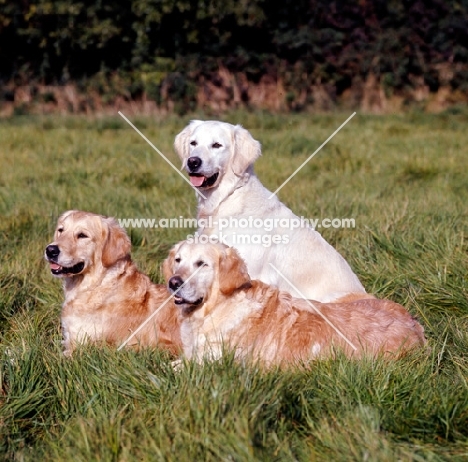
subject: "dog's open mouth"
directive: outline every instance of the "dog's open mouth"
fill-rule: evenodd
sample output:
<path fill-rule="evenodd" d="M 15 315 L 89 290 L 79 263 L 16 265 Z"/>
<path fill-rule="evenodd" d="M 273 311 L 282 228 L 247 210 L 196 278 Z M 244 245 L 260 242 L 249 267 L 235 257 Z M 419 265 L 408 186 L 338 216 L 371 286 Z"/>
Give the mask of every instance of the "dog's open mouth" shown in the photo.
<path fill-rule="evenodd" d="M 54 262 L 50 261 L 49 261 L 51 273 L 55 275 L 75 275 L 81 273 L 82 270 L 83 272 L 84 266 L 84 262 L 81 262 L 71 267 L 64 267 Z"/>
<path fill-rule="evenodd" d="M 219 172 L 209 177 L 206 177 L 200 174 L 189 174 L 191 184 L 195 187 L 200 188 L 208 188 L 214 185 L 216 182 L 218 178 L 219 174 Z"/>
<path fill-rule="evenodd" d="M 177 305 L 183 305 L 181 304 L 191 305 L 194 307 L 200 305 L 203 301 L 203 297 L 200 298 L 193 302 L 191 302 L 178 295 L 174 295 L 174 303 Z"/>

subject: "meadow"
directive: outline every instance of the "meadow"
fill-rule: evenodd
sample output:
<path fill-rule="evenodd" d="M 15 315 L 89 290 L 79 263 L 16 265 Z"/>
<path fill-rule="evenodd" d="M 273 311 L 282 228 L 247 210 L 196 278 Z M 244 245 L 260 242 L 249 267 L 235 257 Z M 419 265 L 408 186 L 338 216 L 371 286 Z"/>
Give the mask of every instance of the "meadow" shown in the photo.
<path fill-rule="evenodd" d="M 196 194 L 120 116 L 99 118 L 43 116 L 20 116 L 0 121 L 0 459 L 20 461 L 144 461 L 275 461 L 433 461 L 468 460 L 468 132 L 468 111 L 455 109 L 438 115 L 416 113 L 381 116 L 357 114 L 278 194 L 298 216 L 322 218 L 355 218 L 355 229 L 322 229 L 322 235 L 344 255 L 369 292 L 402 303 L 424 326 L 430 351 L 417 351 L 398 361 L 337 359 L 315 362 L 310 368 L 263 371 L 254 366 L 236 364 L 229 355 L 215 364 L 190 364 L 174 373 L 168 355 L 159 351 L 135 352 L 85 346 L 70 359 L 61 356 L 60 309 L 63 296 L 60 281 L 52 277 L 42 257 L 45 246 L 51 241 L 57 216 L 67 209 L 80 209 L 122 218 L 195 217 Z M 245 126 L 263 145 L 263 155 L 256 164 L 257 176 L 273 191 L 350 115 L 342 113 L 320 115 L 231 112 L 217 118 Z M 156 282 L 163 282 L 159 266 L 173 244 L 186 237 L 193 229 L 127 229 L 132 239 L 134 261 Z M 175 135 L 193 118 L 209 118 L 201 113 L 183 117 L 128 117 L 176 166 L 180 165 L 172 146 Z"/>

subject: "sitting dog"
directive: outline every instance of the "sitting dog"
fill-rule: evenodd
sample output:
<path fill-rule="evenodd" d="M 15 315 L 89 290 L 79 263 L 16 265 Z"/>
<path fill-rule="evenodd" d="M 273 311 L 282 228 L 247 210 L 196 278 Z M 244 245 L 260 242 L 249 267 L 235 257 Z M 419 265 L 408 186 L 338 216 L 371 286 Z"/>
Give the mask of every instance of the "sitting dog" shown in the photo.
<path fill-rule="evenodd" d="M 300 225 L 300 219 L 265 188 L 253 172 L 253 164 L 261 153 L 260 143 L 254 139 L 249 132 L 240 126 L 217 121 L 205 121 L 193 120 L 175 139 L 175 149 L 189 175 L 192 186 L 197 190 L 200 243 L 203 237 L 209 237 L 211 242 L 217 241 L 235 247 L 245 261 L 251 277 L 276 286 L 296 296 L 326 302 L 370 298 L 359 280 L 343 257 L 314 229 Z M 299 292 L 294 291 L 269 263 L 273 264 L 276 269 L 289 280 L 293 281 Z M 204 220 L 207 226 L 201 225 Z"/>
<path fill-rule="evenodd" d="M 130 239 L 115 219 L 81 211 L 72 210 L 66 212 L 59 217 L 54 239 L 45 249 L 45 258 L 49 263 L 51 272 L 54 276 L 62 278 L 65 296 L 61 316 L 61 322 L 63 335 L 64 355 L 71 355 L 77 344 L 89 341 L 117 345 L 127 340 L 130 336 L 149 316 L 158 311 L 127 345 L 135 347 L 159 347 L 167 350 L 173 354 L 179 354 L 181 347 L 180 328 L 176 314 L 171 307 L 172 302 L 160 307 L 169 297 L 165 286 L 153 284 L 148 277 L 140 272 L 132 261 L 130 254 L 131 246 Z"/>
<path fill-rule="evenodd" d="M 330 303 L 326 304 L 293 297 L 288 293 L 256 280 L 251 281 L 245 264 L 235 249 L 219 244 L 195 244 L 184 241 L 173 248 L 162 266 L 170 290 L 174 294 L 174 302 L 180 317 L 184 356 L 202 363 L 204 358 L 215 359 L 220 357 L 225 347 L 234 350 L 236 357 L 257 360 L 268 366 L 304 363 L 314 359 L 330 357 L 337 348 L 349 357 L 358 358 L 365 355 L 395 357 L 425 343 L 423 328 L 402 306 L 391 301 L 372 298 L 336 304 Z"/>

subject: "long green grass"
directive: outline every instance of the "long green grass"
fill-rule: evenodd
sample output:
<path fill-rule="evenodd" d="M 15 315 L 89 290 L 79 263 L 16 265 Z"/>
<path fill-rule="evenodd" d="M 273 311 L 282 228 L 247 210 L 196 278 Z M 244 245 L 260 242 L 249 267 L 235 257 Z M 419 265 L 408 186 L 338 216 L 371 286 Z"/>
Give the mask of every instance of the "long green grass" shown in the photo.
<path fill-rule="evenodd" d="M 355 218 L 355 229 L 322 229 L 323 236 L 345 256 L 369 292 L 401 302 L 424 325 L 431 351 L 419 351 L 399 361 L 350 361 L 343 358 L 315 363 L 309 370 L 266 371 L 235 363 L 229 355 L 220 362 L 201 366 L 190 364 L 175 374 L 165 353 L 157 351 L 132 352 L 86 346 L 70 360 L 61 355 L 59 322 L 62 293 L 60 282 L 51 277 L 41 254 L 51 238 L 58 214 L 70 208 L 81 209 L 118 217 L 191 217 L 196 215 L 196 199 L 189 187 L 121 118 L 19 117 L 0 121 L 0 458 L 7 460 L 139 461 L 144 460 L 210 461 L 299 460 L 413 461 L 468 460 L 468 172 L 468 112 L 435 115 L 413 114 L 375 117 L 358 114 L 279 192 L 279 197 L 299 215 L 316 218 Z M 263 155 L 256 165 L 257 174 L 266 186 L 274 191 L 350 114 L 294 115 L 236 112 L 222 116 L 223 120 L 241 124 L 263 143 Z M 163 282 L 159 267 L 170 247 L 193 229 L 131 229 L 134 261 L 157 282 Z M 135 118 L 131 120 L 179 167 L 172 145 L 174 137 L 191 118 L 208 118 L 200 113 L 191 117 Z"/>

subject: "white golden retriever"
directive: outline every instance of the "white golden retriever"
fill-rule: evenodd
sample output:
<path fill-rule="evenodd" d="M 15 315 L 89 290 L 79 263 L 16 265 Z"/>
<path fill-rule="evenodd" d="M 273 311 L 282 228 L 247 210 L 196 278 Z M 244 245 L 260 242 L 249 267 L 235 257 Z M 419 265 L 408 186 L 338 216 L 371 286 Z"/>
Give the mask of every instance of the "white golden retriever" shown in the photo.
<path fill-rule="evenodd" d="M 221 244 L 195 244 L 184 241 L 173 248 L 163 265 L 163 271 L 170 291 L 175 292 L 174 302 L 180 318 L 183 349 L 185 357 L 201 362 L 205 359 L 218 359 L 226 348 L 234 351 L 237 358 L 257 360 L 266 365 L 278 365 L 283 366 L 333 356 L 335 347 L 350 357 L 358 358 L 364 355 L 392 357 L 397 357 L 415 347 L 425 345 L 424 329 L 402 306 L 391 301 L 372 298 L 340 303 L 321 303 L 292 297 L 289 293 L 281 291 L 260 281 L 251 281 L 245 264 L 235 249 Z"/>
<path fill-rule="evenodd" d="M 177 317 L 171 308 L 171 304 L 163 305 L 169 295 L 165 286 L 152 283 L 149 277 L 139 271 L 130 256 L 131 243 L 127 235 L 115 219 L 87 212 L 72 210 L 64 213 L 59 217 L 53 242 L 45 248 L 45 258 L 49 263 L 52 275 L 62 278 L 65 297 L 62 309 L 61 320 L 63 336 L 64 354 L 70 356 L 77 344 L 86 342 L 105 343 L 117 346 L 128 339 L 133 332 L 151 315 L 157 311 L 153 317 L 127 345 L 135 348 L 146 347 L 157 347 L 165 349 L 175 355 L 181 350 L 180 330 Z"/>
<path fill-rule="evenodd" d="M 250 275 L 255 278 L 296 295 L 325 302 L 366 298 L 366 291 L 343 257 L 312 228 L 304 227 L 286 229 L 281 223 L 298 223 L 298 217 L 274 196 L 263 186 L 254 173 L 253 164 L 261 154 L 260 142 L 254 140 L 249 132 L 240 126 L 217 121 L 205 121 L 193 120 L 175 139 L 175 149 L 189 175 L 192 184 L 198 191 L 198 220 L 204 219 L 208 225 L 199 229 L 199 242 L 205 235 L 210 235 L 210 242 L 217 241 L 236 247 L 245 261 Z M 285 278 L 289 280 L 300 292 L 294 290 Z M 270 225 L 262 230 L 261 223 Z M 277 273 L 270 263 L 282 274 Z"/>

